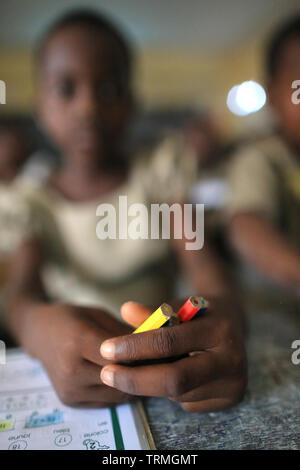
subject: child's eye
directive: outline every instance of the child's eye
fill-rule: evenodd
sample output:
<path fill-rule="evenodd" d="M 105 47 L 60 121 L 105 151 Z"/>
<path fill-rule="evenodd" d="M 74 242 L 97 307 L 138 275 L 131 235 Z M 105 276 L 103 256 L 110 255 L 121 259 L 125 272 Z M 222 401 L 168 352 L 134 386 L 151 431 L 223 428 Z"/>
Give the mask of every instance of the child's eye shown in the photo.
<path fill-rule="evenodd" d="M 101 101 L 108 103 L 114 102 L 115 101 L 120 98 L 121 92 L 120 86 L 115 83 L 105 83 L 100 86 L 99 87 L 98 91 L 98 95 Z"/>
<path fill-rule="evenodd" d="M 71 82 L 73 81 L 66 81 L 64 82 L 63 82 L 57 86 L 57 92 L 59 96 L 65 99 L 69 99 L 73 97 L 75 92 L 75 88 L 74 83 Z"/>

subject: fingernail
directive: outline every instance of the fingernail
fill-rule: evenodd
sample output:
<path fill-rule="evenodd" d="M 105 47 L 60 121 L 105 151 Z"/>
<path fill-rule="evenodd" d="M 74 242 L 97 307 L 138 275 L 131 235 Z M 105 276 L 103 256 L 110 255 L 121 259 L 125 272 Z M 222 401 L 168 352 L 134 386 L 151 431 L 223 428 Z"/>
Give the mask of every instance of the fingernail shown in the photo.
<path fill-rule="evenodd" d="M 101 378 L 102 382 L 109 386 L 113 386 L 114 384 L 114 372 L 110 368 L 106 367 L 101 371 Z"/>
<path fill-rule="evenodd" d="M 110 359 L 114 359 L 115 355 L 115 344 L 111 341 L 107 340 L 109 341 L 104 341 L 101 346 L 100 351 L 101 355 L 105 358 Z"/>

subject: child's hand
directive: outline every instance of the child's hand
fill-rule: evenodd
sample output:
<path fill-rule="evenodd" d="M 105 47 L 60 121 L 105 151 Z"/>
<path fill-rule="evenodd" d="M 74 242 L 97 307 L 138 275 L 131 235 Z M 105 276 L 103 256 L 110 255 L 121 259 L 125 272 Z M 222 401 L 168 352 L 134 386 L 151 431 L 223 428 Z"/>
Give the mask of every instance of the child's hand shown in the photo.
<path fill-rule="evenodd" d="M 230 310 L 224 303 L 211 300 L 210 307 L 202 317 L 189 322 L 172 327 L 163 328 L 147 332 L 110 339 L 102 344 L 101 349 L 102 356 L 109 360 L 120 362 L 166 358 L 183 355 L 189 355 L 170 363 L 164 363 L 131 367 L 117 364 L 111 364 L 104 367 L 101 372 L 102 381 L 108 385 L 129 394 L 149 396 L 165 396 L 179 402 L 185 410 L 193 412 L 207 412 L 221 410 L 238 403 L 243 397 L 247 381 L 247 363 L 244 345 L 242 329 L 231 315 Z M 152 311 L 136 303 L 131 302 L 123 305 L 122 310 L 123 317 L 130 323 L 136 327 L 144 321 Z"/>
<path fill-rule="evenodd" d="M 101 367 L 108 362 L 100 356 L 100 347 L 102 342 L 110 337 L 128 333 L 131 329 L 99 309 L 76 307 L 64 304 L 53 304 L 55 305 L 34 307 L 31 317 L 31 321 L 25 336 L 24 347 L 42 362 L 50 378 L 61 401 L 70 406 L 106 407 L 129 400 L 128 395 L 117 390 L 112 389 L 101 382 L 100 375 Z"/>

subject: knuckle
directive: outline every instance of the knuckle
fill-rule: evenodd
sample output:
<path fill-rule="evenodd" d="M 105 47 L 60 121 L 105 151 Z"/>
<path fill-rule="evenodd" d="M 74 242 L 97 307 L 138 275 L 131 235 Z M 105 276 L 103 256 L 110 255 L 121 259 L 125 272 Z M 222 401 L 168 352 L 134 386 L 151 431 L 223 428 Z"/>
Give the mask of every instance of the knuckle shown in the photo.
<path fill-rule="evenodd" d="M 172 328 L 163 328 L 165 329 L 158 330 L 156 334 L 152 336 L 152 346 L 155 351 L 162 357 L 166 357 L 170 356 L 175 353 L 176 340 L 173 331 L 172 333 Z"/>
<path fill-rule="evenodd" d="M 126 392 L 124 392 L 124 393 L 132 395 L 136 395 L 140 394 L 138 392 L 136 383 L 133 377 L 132 376 L 128 376 L 126 382 Z"/>
<path fill-rule="evenodd" d="M 232 333 L 232 329 L 229 320 L 226 318 L 222 318 L 219 322 L 218 327 L 221 337 L 221 338 L 226 339 L 230 338 Z"/>
<path fill-rule="evenodd" d="M 188 391 L 188 385 L 185 373 L 181 370 L 177 370 L 175 368 L 172 374 L 169 378 L 169 380 L 166 380 L 166 388 L 167 396 L 171 397 L 175 397 L 174 398 L 175 401 L 179 401 L 179 397 L 183 394 Z"/>
<path fill-rule="evenodd" d="M 128 338 L 127 340 L 127 337 L 122 338 L 123 340 L 122 347 L 122 351 L 128 360 L 135 360 L 138 356 L 138 352 L 142 344 L 142 342 L 138 335 L 132 335 L 134 336 Z"/>
<path fill-rule="evenodd" d="M 64 354 L 72 356 L 78 353 L 80 341 L 80 335 L 76 332 L 78 331 L 73 331 L 71 336 L 69 336 L 64 345 Z"/>
<path fill-rule="evenodd" d="M 75 356 L 70 355 L 66 355 L 61 359 L 58 370 L 59 371 L 59 375 L 61 376 L 63 380 L 67 380 L 70 381 L 74 379 L 77 375 L 78 369 L 78 364 Z"/>

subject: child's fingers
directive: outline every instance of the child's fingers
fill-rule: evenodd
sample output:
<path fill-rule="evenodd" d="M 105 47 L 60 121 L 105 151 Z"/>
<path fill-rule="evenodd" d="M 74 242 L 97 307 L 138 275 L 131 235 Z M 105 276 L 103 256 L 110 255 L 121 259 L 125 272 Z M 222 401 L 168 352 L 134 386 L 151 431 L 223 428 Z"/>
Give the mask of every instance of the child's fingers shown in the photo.
<path fill-rule="evenodd" d="M 208 316 L 193 321 L 174 326 L 171 328 L 162 328 L 136 334 L 116 337 L 104 342 L 101 347 L 101 355 L 107 359 L 118 362 L 166 358 L 186 354 L 192 351 L 199 351 L 216 347 L 220 341 L 219 335 L 216 328 L 216 324 Z"/>
<path fill-rule="evenodd" d="M 181 403 L 182 408 L 186 411 L 193 413 L 207 413 L 219 411 L 224 410 L 233 406 L 234 404 L 231 399 L 225 398 L 212 398 L 197 402 L 189 402 Z"/>
<path fill-rule="evenodd" d="M 101 309 L 89 308 L 82 308 L 83 315 L 87 318 L 91 317 L 99 326 L 102 330 L 103 329 L 109 333 L 110 331 L 114 332 L 119 331 L 119 334 L 126 334 L 130 332 L 130 328 L 118 319 L 109 314 L 105 311 Z"/>
<path fill-rule="evenodd" d="M 135 328 L 136 328 L 142 324 L 148 317 L 152 312 L 150 308 L 146 307 L 141 304 L 137 302 L 130 301 L 124 303 L 121 308 L 121 313 L 124 320 L 129 324 Z"/>
<path fill-rule="evenodd" d="M 184 394 L 203 384 L 210 382 L 218 377 L 222 375 L 223 366 L 216 354 L 208 352 L 193 358 L 185 358 L 171 364 L 163 363 L 165 364 L 129 367 L 113 364 L 104 367 L 101 372 L 101 380 L 106 384 L 126 393 L 145 396 L 163 396 L 168 397 L 173 396 L 179 396 Z"/>
<path fill-rule="evenodd" d="M 108 406 L 117 403 L 122 403 L 127 402 L 130 398 L 128 394 L 119 391 L 110 387 L 100 384 L 102 385 L 97 385 L 85 387 L 74 387 L 72 391 L 68 390 L 63 391 L 58 394 L 64 403 L 70 406 L 75 406 L 81 403 L 93 403 L 99 402 L 104 403 Z"/>
<path fill-rule="evenodd" d="M 86 327 L 83 333 L 80 338 L 76 338 L 76 341 L 70 342 L 69 347 L 69 353 L 66 357 L 68 358 L 73 357 L 75 358 L 79 356 L 84 359 L 100 366 L 107 364 L 107 360 L 106 360 L 101 356 L 100 349 L 102 343 L 111 337 L 111 335 L 103 330 L 98 329 L 94 328 Z"/>
<path fill-rule="evenodd" d="M 89 361 L 84 359 L 80 359 L 79 362 L 75 363 L 73 367 L 66 371 L 63 370 L 63 376 L 65 380 L 71 382 L 75 380 L 78 387 L 99 385 L 101 384 L 100 375 L 101 366 Z M 109 362 L 103 360 L 104 364 L 102 365 L 107 365 Z"/>
<path fill-rule="evenodd" d="M 82 359 L 84 359 L 100 366 L 102 366 L 108 363 L 108 360 L 104 358 L 101 354 L 100 349 L 103 342 L 108 339 L 112 338 L 112 333 L 111 333 L 103 328 L 93 327 L 85 325 L 85 329 L 81 331 L 80 337 L 75 337 L 75 340 L 69 342 L 69 353 L 68 357 L 78 357 L 78 353 Z M 125 328 L 119 333 L 121 334 L 130 333 L 130 329 L 128 326 L 124 325 Z M 115 334 L 116 329 L 115 327 L 114 334 Z"/>
<path fill-rule="evenodd" d="M 97 385 L 87 388 L 82 399 L 86 398 L 90 401 L 103 401 L 108 404 L 113 403 L 120 403 L 127 402 L 131 397 L 127 394 L 120 391 L 112 388 L 105 385 Z"/>
<path fill-rule="evenodd" d="M 186 393 L 179 396 L 173 397 L 169 397 L 171 400 L 182 403 L 189 402 L 198 402 L 209 399 L 214 398 L 227 398 L 238 402 L 241 397 L 243 391 L 245 387 L 245 381 L 239 377 L 235 377 L 231 378 L 225 377 L 227 378 L 221 378 L 204 384 Z"/>

